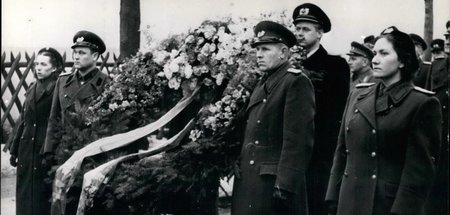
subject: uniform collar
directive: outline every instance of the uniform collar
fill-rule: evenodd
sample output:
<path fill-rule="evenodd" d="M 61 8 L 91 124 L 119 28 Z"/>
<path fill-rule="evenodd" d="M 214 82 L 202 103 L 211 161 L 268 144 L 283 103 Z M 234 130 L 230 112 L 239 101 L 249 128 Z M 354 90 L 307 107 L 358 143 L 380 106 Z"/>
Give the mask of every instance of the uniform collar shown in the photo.
<path fill-rule="evenodd" d="M 398 106 L 414 88 L 412 82 L 408 81 L 400 81 L 393 84 L 391 86 L 385 87 L 383 83 L 380 81 L 377 87 L 376 110 L 377 113 L 383 112 L 388 110 L 394 106 Z"/>
<path fill-rule="evenodd" d="M 81 70 L 77 70 L 76 73 L 75 73 L 79 81 L 86 82 L 90 80 L 92 78 L 99 72 L 98 68 L 95 67 L 89 71 L 85 74 L 84 75 L 79 71 Z"/>
<path fill-rule="evenodd" d="M 92 79 L 100 73 L 98 68 L 94 68 L 86 74 L 85 75 L 81 75 L 79 71 L 80 70 L 77 70 L 68 76 L 67 80 L 66 81 L 64 86 L 68 86 L 69 85 L 76 79 L 80 82 L 82 81 L 86 83 L 90 80 Z"/>
<path fill-rule="evenodd" d="M 358 83 L 362 82 L 364 79 L 366 77 L 370 75 L 371 75 L 371 68 L 369 67 L 364 68 L 362 71 L 356 73 L 352 73 L 352 77 L 351 79 L 353 82 L 358 81 L 359 81 Z"/>
<path fill-rule="evenodd" d="M 287 75 L 287 69 L 291 66 L 289 62 L 288 61 L 284 63 L 277 69 L 271 74 L 270 74 L 265 82 L 265 90 L 269 95 L 272 90 L 277 84 L 286 73 Z"/>

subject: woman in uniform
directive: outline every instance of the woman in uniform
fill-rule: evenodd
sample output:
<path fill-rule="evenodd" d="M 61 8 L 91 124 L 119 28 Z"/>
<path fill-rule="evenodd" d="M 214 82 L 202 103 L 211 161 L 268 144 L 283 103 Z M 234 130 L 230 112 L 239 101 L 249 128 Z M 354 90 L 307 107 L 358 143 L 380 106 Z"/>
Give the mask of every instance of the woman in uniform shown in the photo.
<path fill-rule="evenodd" d="M 36 81 L 30 86 L 25 95 L 25 101 L 21 115 L 14 131 L 15 132 L 9 148 L 11 156 L 10 162 L 12 166 L 17 166 L 16 209 L 16 215 L 31 215 L 50 214 L 51 185 L 44 182 L 44 178 L 46 178 L 49 167 L 42 164 L 43 156 L 39 154 L 45 139 L 49 114 L 51 108 L 53 93 L 56 81 L 63 68 L 63 60 L 60 54 L 54 48 L 44 48 L 39 51 L 35 60 L 33 71 Z"/>
<path fill-rule="evenodd" d="M 382 32 L 374 47 L 375 56 L 372 61 L 373 67 L 373 76 L 378 80 L 374 83 L 359 84 L 349 97 L 343 117 L 326 196 L 326 200 L 329 204 L 331 214 L 352 215 L 423 214 L 423 208 L 435 171 L 435 160 L 440 147 L 441 113 L 439 101 L 434 97 L 432 92 L 417 87 L 412 84 L 412 79 L 418 67 L 418 61 L 415 54 L 414 44 L 408 35 L 394 27 L 390 27 Z"/>

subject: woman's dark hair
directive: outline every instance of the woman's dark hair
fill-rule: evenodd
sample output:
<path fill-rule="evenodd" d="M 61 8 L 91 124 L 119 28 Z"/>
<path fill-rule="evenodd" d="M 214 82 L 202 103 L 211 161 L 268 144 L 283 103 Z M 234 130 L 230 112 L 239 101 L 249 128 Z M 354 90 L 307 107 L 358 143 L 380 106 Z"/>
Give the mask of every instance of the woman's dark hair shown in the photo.
<path fill-rule="evenodd" d="M 383 31 L 377 39 L 384 38 L 392 43 L 394 49 L 398 56 L 400 62 L 402 62 L 404 66 L 403 68 L 400 68 L 401 79 L 405 81 L 409 81 L 414 78 L 415 74 L 419 67 L 419 62 L 415 52 L 415 47 L 411 37 L 407 34 L 398 30 L 395 26 L 391 26 Z"/>
<path fill-rule="evenodd" d="M 48 56 L 50 58 L 50 62 L 52 65 L 52 66 L 56 68 L 55 74 L 56 73 L 60 74 L 63 69 L 64 69 L 63 60 L 63 59 L 59 52 L 56 49 L 47 47 L 48 48 L 41 48 L 43 49 L 39 50 L 38 55 Z"/>

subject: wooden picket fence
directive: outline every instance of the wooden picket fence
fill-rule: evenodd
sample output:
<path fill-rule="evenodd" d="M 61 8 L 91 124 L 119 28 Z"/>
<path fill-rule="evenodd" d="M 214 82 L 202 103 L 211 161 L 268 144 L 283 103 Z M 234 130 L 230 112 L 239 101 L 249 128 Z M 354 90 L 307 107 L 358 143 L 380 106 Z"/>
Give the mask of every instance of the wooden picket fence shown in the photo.
<path fill-rule="evenodd" d="M 25 51 L 25 61 L 21 61 L 22 56 L 20 52 L 15 56 L 11 51 L 10 54 L 10 62 L 5 62 L 6 58 L 6 54 L 4 51 L 1 56 L 1 74 L 2 78 L 1 85 L 1 108 L 2 112 L 1 121 L 2 129 L 7 121 L 12 128 L 15 124 L 14 117 L 10 112 L 15 108 L 18 114 L 22 109 L 24 100 L 24 96 L 20 96 L 22 88 L 25 93 L 34 79 L 32 70 L 32 66 L 36 57 L 34 52 L 31 56 Z M 112 70 L 116 68 L 119 62 L 119 58 L 113 52 L 112 56 L 113 60 L 109 60 L 110 56 L 109 51 L 105 54 L 101 55 L 97 63 L 97 65 L 101 71 L 109 75 Z M 63 54 L 64 67 L 65 71 L 73 71 L 73 61 L 66 61 L 66 53 Z M 9 90 L 9 95 L 5 93 Z"/>

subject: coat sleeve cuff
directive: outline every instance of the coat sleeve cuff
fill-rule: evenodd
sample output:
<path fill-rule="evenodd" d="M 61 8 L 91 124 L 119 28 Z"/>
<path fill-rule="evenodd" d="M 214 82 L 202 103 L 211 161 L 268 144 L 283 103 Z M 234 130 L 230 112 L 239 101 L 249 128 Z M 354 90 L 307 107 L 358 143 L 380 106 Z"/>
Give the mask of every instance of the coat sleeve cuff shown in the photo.
<path fill-rule="evenodd" d="M 305 173 L 288 167 L 278 166 L 277 178 L 275 183 L 275 187 L 297 194 L 298 192 L 300 187 L 305 185 Z"/>

